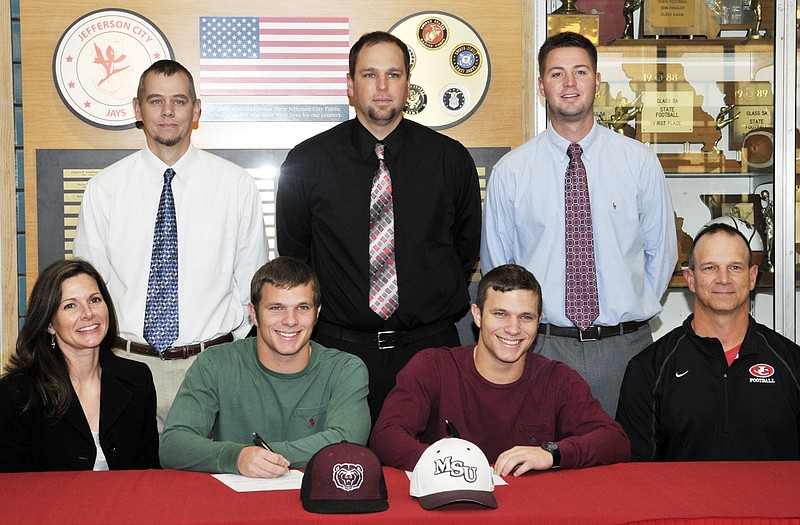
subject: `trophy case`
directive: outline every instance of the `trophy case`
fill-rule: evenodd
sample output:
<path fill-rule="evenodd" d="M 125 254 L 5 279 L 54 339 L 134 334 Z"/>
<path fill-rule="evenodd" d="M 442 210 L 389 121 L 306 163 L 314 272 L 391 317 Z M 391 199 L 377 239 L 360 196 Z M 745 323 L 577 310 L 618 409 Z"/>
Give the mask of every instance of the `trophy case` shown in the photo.
<path fill-rule="evenodd" d="M 800 181 L 794 183 L 800 168 L 796 147 L 796 70 L 797 2 L 775 0 L 547 0 L 546 25 L 538 24 L 536 51 L 549 33 L 590 28 L 598 49 L 598 68 L 602 81 L 593 106 L 598 123 L 647 145 L 656 153 L 664 169 L 676 214 L 679 256 L 661 317 L 654 327 L 658 337 L 660 322 L 667 331 L 682 321 L 691 309 L 691 298 L 682 274 L 694 236 L 705 223 L 720 216 L 745 221 L 760 270 L 750 310 L 757 319 L 795 340 L 795 221 L 795 193 L 800 201 Z M 547 124 L 540 111 L 536 129 Z M 775 13 L 791 13 L 789 22 Z"/>

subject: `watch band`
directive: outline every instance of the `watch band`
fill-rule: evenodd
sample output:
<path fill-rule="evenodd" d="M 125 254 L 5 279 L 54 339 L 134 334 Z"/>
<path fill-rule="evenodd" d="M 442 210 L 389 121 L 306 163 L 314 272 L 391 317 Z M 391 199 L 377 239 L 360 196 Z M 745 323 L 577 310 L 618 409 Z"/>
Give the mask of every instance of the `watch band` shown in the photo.
<path fill-rule="evenodd" d="M 541 448 L 551 453 L 553 457 L 553 463 L 551 469 L 555 469 L 560 467 L 561 459 L 561 454 L 560 449 L 557 443 L 553 442 L 544 442 L 541 444 Z"/>

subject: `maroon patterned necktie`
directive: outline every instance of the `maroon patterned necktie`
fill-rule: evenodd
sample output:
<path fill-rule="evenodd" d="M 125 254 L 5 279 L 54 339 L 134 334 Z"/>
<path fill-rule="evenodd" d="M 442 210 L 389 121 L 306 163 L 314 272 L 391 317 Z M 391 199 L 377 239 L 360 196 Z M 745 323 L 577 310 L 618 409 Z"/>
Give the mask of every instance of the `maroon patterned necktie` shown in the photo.
<path fill-rule="evenodd" d="M 378 157 L 378 168 L 373 179 L 370 200 L 370 240 L 369 244 L 370 266 L 370 289 L 369 298 L 370 308 L 386 321 L 396 310 L 399 303 L 395 251 L 393 200 L 392 195 L 392 184 L 389 171 L 384 161 L 384 144 L 379 142 L 375 147 L 375 151 Z"/>
<path fill-rule="evenodd" d="M 566 260 L 566 286 L 565 309 L 566 317 L 582 330 L 586 329 L 599 315 L 599 302 L 595 268 L 593 234 L 591 211 L 585 167 L 581 159 L 582 149 L 578 143 L 571 143 L 567 151 L 570 160 L 566 171 L 565 182 Z"/>

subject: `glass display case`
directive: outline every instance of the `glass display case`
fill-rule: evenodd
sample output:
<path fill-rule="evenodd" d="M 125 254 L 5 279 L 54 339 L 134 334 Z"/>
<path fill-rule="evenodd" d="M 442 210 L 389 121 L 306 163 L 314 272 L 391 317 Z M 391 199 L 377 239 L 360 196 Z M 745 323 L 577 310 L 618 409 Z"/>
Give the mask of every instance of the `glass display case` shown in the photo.
<path fill-rule="evenodd" d="M 739 225 L 750 239 L 761 271 L 750 309 L 757 320 L 796 340 L 796 245 L 796 194 L 800 200 L 796 146 L 797 1 L 775 0 L 547 0 L 546 11 L 534 13 L 533 39 L 536 51 L 549 33 L 566 30 L 578 31 L 598 44 L 598 68 L 602 82 L 594 103 L 598 123 L 646 144 L 658 155 L 665 172 L 675 208 L 679 250 L 679 259 L 654 336 L 658 336 L 680 323 L 690 311 L 692 302 L 681 272 L 694 236 L 707 221 L 718 216 Z M 533 113 L 535 131 L 541 131 L 548 124 L 542 99 Z"/>

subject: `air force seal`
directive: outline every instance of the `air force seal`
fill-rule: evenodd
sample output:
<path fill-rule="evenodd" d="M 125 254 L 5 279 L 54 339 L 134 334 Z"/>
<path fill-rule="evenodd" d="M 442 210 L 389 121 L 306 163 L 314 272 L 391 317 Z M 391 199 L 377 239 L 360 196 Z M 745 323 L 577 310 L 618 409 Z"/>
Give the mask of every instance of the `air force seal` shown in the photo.
<path fill-rule="evenodd" d="M 172 48 L 163 33 L 147 19 L 133 12 L 121 9 L 104 9 L 92 12 L 75 21 L 63 34 L 56 47 L 53 59 L 53 74 L 56 87 L 63 102 L 78 118 L 96 127 L 117 130 L 132 128 L 135 122 L 131 101 L 135 97 L 140 74 L 155 61 L 173 58 Z"/>
<path fill-rule="evenodd" d="M 467 95 L 462 87 L 453 85 L 451 85 L 446 87 L 441 96 L 441 103 L 443 108 L 448 111 L 454 113 L 461 112 L 468 103 Z"/>

